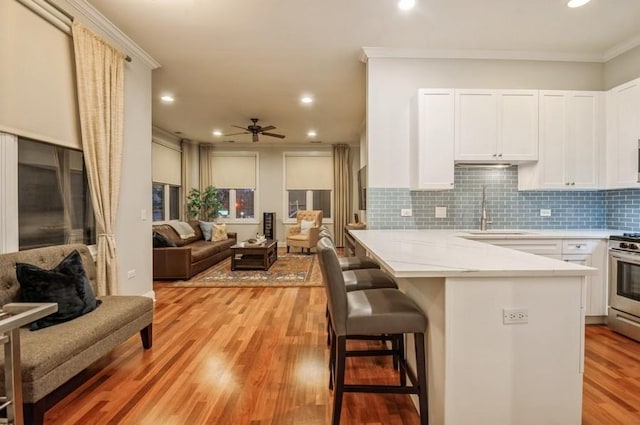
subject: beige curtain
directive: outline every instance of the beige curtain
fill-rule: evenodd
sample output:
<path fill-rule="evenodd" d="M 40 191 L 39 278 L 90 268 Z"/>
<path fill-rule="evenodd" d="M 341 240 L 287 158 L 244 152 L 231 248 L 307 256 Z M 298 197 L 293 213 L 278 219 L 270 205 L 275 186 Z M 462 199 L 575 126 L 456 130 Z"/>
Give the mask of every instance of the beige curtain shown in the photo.
<path fill-rule="evenodd" d="M 193 153 L 191 149 L 191 143 L 184 139 L 181 142 L 181 185 L 184 189 L 185 194 L 189 192 L 189 191 L 194 185 L 192 181 L 192 169 Z"/>
<path fill-rule="evenodd" d="M 187 198 L 190 191 L 194 186 L 191 176 L 192 172 L 192 168 L 191 166 L 193 159 L 193 153 L 191 149 L 191 143 L 184 139 L 181 141 L 182 161 L 181 167 L 182 173 L 181 180 L 183 205 L 182 206 L 182 212 L 186 212 Z"/>
<path fill-rule="evenodd" d="M 344 144 L 337 144 L 333 148 L 334 196 L 334 208 L 335 212 L 334 225 L 334 239 L 336 246 L 344 246 L 345 226 L 349 222 L 349 218 L 352 208 L 352 191 L 352 175 L 351 170 L 350 147 Z"/>
<path fill-rule="evenodd" d="M 208 186 L 213 185 L 212 167 L 211 165 L 214 148 L 210 145 L 200 145 L 199 150 L 199 154 L 200 190 L 203 191 Z"/>
<path fill-rule="evenodd" d="M 111 295 L 118 293 L 118 284 L 116 250 L 114 232 L 120 184 L 123 138 L 124 96 L 124 54 L 116 50 L 81 24 L 74 22 L 72 29 L 76 70 L 78 98 L 83 150 L 96 221 L 97 237 L 97 256 L 96 260 L 98 295 Z"/>

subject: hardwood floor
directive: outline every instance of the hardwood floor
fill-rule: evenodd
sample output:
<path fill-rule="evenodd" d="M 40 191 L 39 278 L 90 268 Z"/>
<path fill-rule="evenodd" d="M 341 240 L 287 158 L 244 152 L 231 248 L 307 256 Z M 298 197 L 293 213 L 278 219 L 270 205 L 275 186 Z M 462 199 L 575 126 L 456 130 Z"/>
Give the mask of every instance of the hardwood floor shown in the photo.
<path fill-rule="evenodd" d="M 85 383 L 46 413 L 46 425 L 96 424 L 171 425 L 226 424 L 243 425 L 324 425 L 329 422 L 331 397 L 328 387 L 328 352 L 325 342 L 325 297 L 323 288 L 182 288 L 156 287 L 157 303 L 154 324 L 154 347 L 143 352 L 139 338 L 132 338 L 87 370 Z M 590 326 L 587 331 L 583 418 L 583 425 L 640 424 L 640 344 L 613 333 L 603 326 Z M 417 425 L 418 416 L 407 396 L 346 394 L 342 416 L 342 425 Z M 348 380 L 354 381 L 395 383 L 389 359 L 351 358 L 348 362 Z"/>

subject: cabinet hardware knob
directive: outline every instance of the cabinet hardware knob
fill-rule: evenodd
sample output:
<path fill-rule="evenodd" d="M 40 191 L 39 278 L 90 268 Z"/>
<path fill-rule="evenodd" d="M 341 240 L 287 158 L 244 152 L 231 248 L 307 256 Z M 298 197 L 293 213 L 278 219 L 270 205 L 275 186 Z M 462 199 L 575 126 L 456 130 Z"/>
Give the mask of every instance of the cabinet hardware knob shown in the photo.
<path fill-rule="evenodd" d="M 496 157 L 497 157 L 497 153 L 496 155 L 495 153 L 491 156 Z"/>
<path fill-rule="evenodd" d="M 498 153 L 498 157 L 502 157 L 502 156 L 501 152 L 499 155 Z"/>
<path fill-rule="evenodd" d="M 572 186 L 575 185 L 575 182 L 572 182 L 571 184 Z"/>
<path fill-rule="evenodd" d="M 566 182 L 565 185 L 567 185 L 567 186 L 571 184 L 568 182 Z"/>

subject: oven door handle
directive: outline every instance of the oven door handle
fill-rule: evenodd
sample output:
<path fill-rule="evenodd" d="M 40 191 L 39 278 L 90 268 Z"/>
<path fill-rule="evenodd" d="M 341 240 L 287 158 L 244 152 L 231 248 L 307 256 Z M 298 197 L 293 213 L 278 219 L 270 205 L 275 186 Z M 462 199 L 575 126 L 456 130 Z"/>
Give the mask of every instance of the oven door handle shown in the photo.
<path fill-rule="evenodd" d="M 640 255 L 630 254 L 625 254 L 618 251 L 616 251 L 610 250 L 610 254 L 611 259 L 620 260 L 629 263 L 633 264 L 640 265 Z"/>

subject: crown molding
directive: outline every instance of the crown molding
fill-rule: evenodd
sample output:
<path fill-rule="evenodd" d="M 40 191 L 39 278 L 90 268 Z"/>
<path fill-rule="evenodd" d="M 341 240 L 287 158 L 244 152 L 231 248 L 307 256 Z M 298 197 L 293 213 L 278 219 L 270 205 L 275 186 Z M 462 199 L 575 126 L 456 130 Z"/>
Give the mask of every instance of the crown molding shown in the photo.
<path fill-rule="evenodd" d="M 640 46 L 640 33 L 635 36 L 623 42 L 616 45 L 609 49 L 604 53 L 603 58 L 604 62 L 607 62 L 624 53 L 636 47 Z"/>
<path fill-rule="evenodd" d="M 85 0 L 64 0 L 85 18 L 94 25 L 109 38 L 121 46 L 130 56 L 140 60 L 151 69 L 155 69 L 161 66 L 153 57 L 146 52 L 116 26 L 103 15 L 93 6 Z"/>
<path fill-rule="evenodd" d="M 155 125 L 152 125 L 152 139 L 158 139 L 175 143 L 179 145 L 183 139 L 181 137 L 174 134 L 166 130 Z"/>
<path fill-rule="evenodd" d="M 594 62 L 599 63 L 604 62 L 603 55 L 548 52 L 541 52 L 498 50 L 442 49 L 391 48 L 381 47 L 362 47 L 363 53 L 360 58 L 364 62 L 371 58 L 394 58 L 417 59 L 473 59 L 506 60 L 553 61 L 580 62 Z"/>

